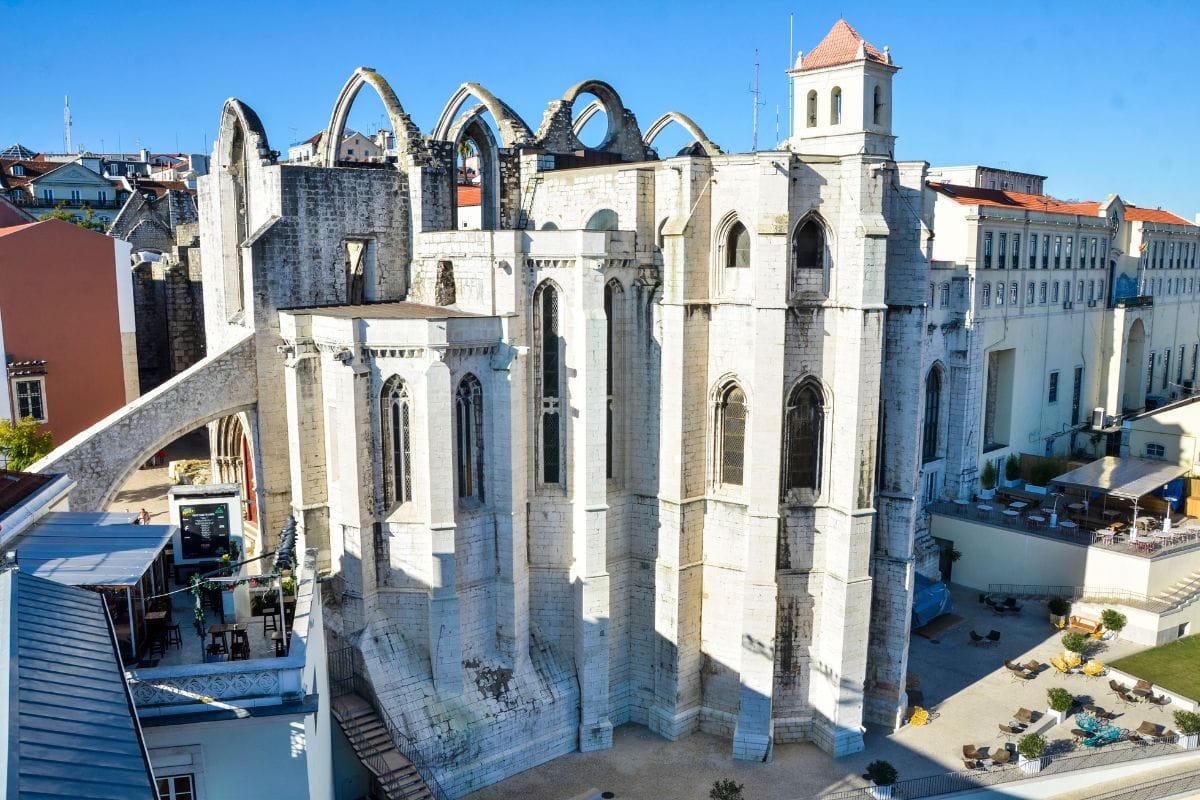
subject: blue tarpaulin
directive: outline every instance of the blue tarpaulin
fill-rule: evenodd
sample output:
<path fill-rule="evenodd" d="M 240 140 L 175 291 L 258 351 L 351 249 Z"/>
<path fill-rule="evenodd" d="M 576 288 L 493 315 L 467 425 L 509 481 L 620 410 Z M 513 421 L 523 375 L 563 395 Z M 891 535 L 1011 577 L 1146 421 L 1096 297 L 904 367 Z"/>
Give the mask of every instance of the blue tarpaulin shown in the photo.
<path fill-rule="evenodd" d="M 946 585 L 940 581 L 934 581 L 922 575 L 917 572 L 913 600 L 912 627 L 919 627 L 928 623 L 936 618 L 952 611 L 952 601 L 950 593 Z"/>

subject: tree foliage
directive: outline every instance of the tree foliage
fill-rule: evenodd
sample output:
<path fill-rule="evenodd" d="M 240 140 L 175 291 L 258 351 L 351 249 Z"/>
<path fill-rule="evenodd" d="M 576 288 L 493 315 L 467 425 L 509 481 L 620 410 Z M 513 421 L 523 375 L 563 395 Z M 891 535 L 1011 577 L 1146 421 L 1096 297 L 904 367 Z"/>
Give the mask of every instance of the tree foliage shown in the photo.
<path fill-rule="evenodd" d="M 86 229 L 103 233 L 106 229 L 106 224 L 96 219 L 94 210 L 84 205 L 82 217 L 67 209 L 65 201 L 56 205 L 54 211 L 38 216 L 39 221 L 54 219 L 62 220 Z"/>
<path fill-rule="evenodd" d="M 710 792 L 710 796 L 711 800 L 742 800 L 743 796 L 742 791 L 744 784 L 739 784 L 731 780 L 716 780 Z"/>
<path fill-rule="evenodd" d="M 29 416 L 18 421 L 15 425 L 6 420 L 0 420 L 0 454 L 4 455 L 7 470 L 21 471 L 53 450 L 52 433 Z"/>

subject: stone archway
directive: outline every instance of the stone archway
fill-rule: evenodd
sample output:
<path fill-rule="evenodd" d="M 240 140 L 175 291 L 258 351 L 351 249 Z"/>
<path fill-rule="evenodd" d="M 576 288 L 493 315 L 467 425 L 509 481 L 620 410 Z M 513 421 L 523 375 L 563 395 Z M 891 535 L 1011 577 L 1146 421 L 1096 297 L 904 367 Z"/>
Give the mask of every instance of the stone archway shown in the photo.
<path fill-rule="evenodd" d="M 165 446 L 184 434 L 224 417 L 255 409 L 257 402 L 254 333 L 249 333 L 228 348 L 208 357 L 67 441 L 30 467 L 32 473 L 65 473 L 77 483 L 70 496 L 72 509 L 79 511 L 103 511 L 113 501 L 118 491 L 140 465 Z"/>
<path fill-rule="evenodd" d="M 680 112 L 670 111 L 657 118 L 647 129 L 643 138 L 643 142 L 648 148 L 652 146 L 654 141 L 662 131 L 673 123 L 678 125 L 689 133 L 707 156 L 711 157 L 722 154 L 721 149 L 709 139 L 702 129 L 690 118 Z"/>
<path fill-rule="evenodd" d="M 442 112 L 430 138 L 441 141 L 454 141 L 453 129 L 462 125 L 461 121 L 457 127 L 455 123 L 460 110 L 469 98 L 474 97 L 485 110 L 490 113 L 496 124 L 502 147 L 509 148 L 530 144 L 534 136 L 522 118 L 506 104 L 478 83 L 463 83 L 447 103 Z M 478 114 L 474 109 L 469 113 Z"/>
<path fill-rule="evenodd" d="M 402 158 L 425 148 L 419 131 L 400 103 L 389 83 L 372 68 L 358 67 L 343 87 L 335 103 L 330 120 L 318 147 L 317 163 L 326 167 L 335 167 L 338 147 L 343 135 L 350 110 L 358 94 L 364 86 L 370 86 L 380 97 L 393 128 L 397 152 Z"/>
<path fill-rule="evenodd" d="M 1145 406 L 1145 383 L 1146 343 L 1147 337 L 1144 324 L 1140 318 L 1132 321 L 1127 335 L 1122 390 L 1122 410 L 1136 410 Z"/>

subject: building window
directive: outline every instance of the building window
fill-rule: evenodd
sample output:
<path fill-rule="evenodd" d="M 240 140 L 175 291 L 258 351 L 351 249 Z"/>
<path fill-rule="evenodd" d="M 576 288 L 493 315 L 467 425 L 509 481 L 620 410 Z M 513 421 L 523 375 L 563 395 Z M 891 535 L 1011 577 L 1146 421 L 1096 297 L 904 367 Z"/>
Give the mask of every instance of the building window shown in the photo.
<path fill-rule="evenodd" d="M 813 90 L 808 93 L 807 100 L 807 127 L 816 127 L 817 123 L 817 92 Z"/>
<path fill-rule="evenodd" d="M 1002 232 L 998 234 L 997 266 L 1003 269 L 1006 265 L 1007 257 L 1007 234 Z"/>
<path fill-rule="evenodd" d="M 1021 250 L 1021 234 L 1015 232 L 1012 237 L 1012 253 L 1011 266 L 1014 268 L 1019 268 L 1020 264 Z"/>
<path fill-rule="evenodd" d="M 1146 443 L 1144 450 L 1146 458 L 1153 458 L 1160 459 L 1165 457 L 1165 447 L 1159 443 Z"/>
<path fill-rule="evenodd" d="M 540 404 L 538 429 L 540 441 L 541 481 L 546 484 L 562 484 L 562 438 L 563 416 L 559 401 L 562 396 L 561 343 L 559 335 L 558 292 L 554 286 L 548 282 L 542 284 L 535 296 L 535 340 Z"/>
<path fill-rule="evenodd" d="M 13 380 L 13 392 L 16 403 L 17 419 L 32 418 L 35 422 L 43 423 L 47 421 L 46 407 L 44 393 L 44 380 L 41 376 L 34 378 L 18 378 Z"/>
<path fill-rule="evenodd" d="M 1010 305 L 1015 306 L 1019 303 L 1019 288 L 1018 283 L 1014 282 L 1010 284 L 1009 291 L 1009 297 Z"/>
<path fill-rule="evenodd" d="M 1061 265 L 1062 245 L 1062 235 L 1056 235 L 1054 243 L 1054 260 L 1053 264 L 1055 269 L 1059 269 Z"/>
<path fill-rule="evenodd" d="M 882 125 L 882 108 L 883 106 L 881 88 L 875 85 L 873 92 L 873 124 L 878 125 Z"/>
<path fill-rule="evenodd" d="M 1075 425 L 1079 424 L 1081 408 L 1081 398 L 1083 367 L 1078 365 L 1074 370 L 1074 380 L 1072 398 L 1071 424 Z"/>
<path fill-rule="evenodd" d="M 194 776 L 191 774 L 155 778 L 156 788 L 159 800 L 195 800 Z"/>
<path fill-rule="evenodd" d="M 1027 294 L 1026 305 L 1033 305 L 1035 301 L 1036 286 L 1034 282 L 1029 282 L 1027 286 Z"/>
<path fill-rule="evenodd" d="M 991 288 L 990 283 L 984 283 L 982 286 L 982 298 L 981 305 L 986 308 L 990 306 Z"/>
<path fill-rule="evenodd" d="M 1031 270 L 1036 268 L 1037 252 L 1037 246 L 1038 238 L 1036 234 L 1031 234 L 1029 238 L 1029 261 L 1028 266 Z"/>
<path fill-rule="evenodd" d="M 793 387 L 788 399 L 785 417 L 785 491 L 795 489 L 808 489 L 817 492 L 820 488 L 822 445 L 824 417 L 822 396 L 819 389 L 811 381 Z"/>
<path fill-rule="evenodd" d="M 983 264 L 984 268 L 991 268 L 992 264 L 992 256 L 993 234 L 990 232 L 985 232 L 984 236 L 983 259 Z"/>
<path fill-rule="evenodd" d="M 44 188 L 40 191 L 42 191 L 42 200 L 48 203 L 53 203 L 54 199 L 54 193 L 52 189 Z"/>
<path fill-rule="evenodd" d="M 1155 368 L 1156 354 L 1151 352 L 1148 357 L 1146 392 L 1147 396 L 1153 392 L 1154 374 Z"/>
<path fill-rule="evenodd" d="M 1164 367 L 1161 382 L 1161 390 L 1165 391 L 1168 387 L 1169 381 L 1171 358 L 1171 352 L 1169 349 L 1163 351 L 1163 357 Z"/>
<path fill-rule="evenodd" d="M 950 290 L 949 283 L 943 282 L 939 288 L 939 308 L 947 308 L 949 304 Z"/>
<path fill-rule="evenodd" d="M 97 203 L 103 205 L 108 203 L 108 192 L 105 190 L 99 190 L 97 194 Z"/>
<path fill-rule="evenodd" d="M 998 307 L 1004 306 L 1005 302 L 1006 284 L 1002 283 L 996 283 L 995 305 Z"/>
<path fill-rule="evenodd" d="M 601 209 L 592 215 L 585 224 L 585 230 L 594 231 L 614 231 L 618 230 L 619 218 L 616 212 L 610 209 Z"/>
<path fill-rule="evenodd" d="M 1052 284 L 1051 297 L 1051 303 L 1056 305 L 1059 301 L 1060 289 L 1060 284 L 1057 280 Z"/>
<path fill-rule="evenodd" d="M 412 412 L 410 395 L 406 386 L 399 376 L 393 376 L 384 385 L 381 395 L 381 411 L 383 454 L 384 504 L 388 507 L 409 502 L 412 498 L 411 432 Z"/>
<path fill-rule="evenodd" d="M 831 112 L 830 121 L 832 125 L 837 125 L 841 123 L 842 113 L 842 92 L 840 87 L 834 87 L 831 93 Z"/>
<path fill-rule="evenodd" d="M 1090 268 L 1096 268 L 1098 264 L 1097 259 L 1097 237 L 1092 237 L 1090 241 Z"/>
<path fill-rule="evenodd" d="M 1049 261 L 1050 239 L 1050 235 L 1043 235 L 1042 239 L 1043 243 L 1042 254 L 1042 269 L 1049 269 Z"/>
<path fill-rule="evenodd" d="M 1184 367 L 1186 346 L 1179 346 L 1178 358 L 1177 377 L 1176 383 L 1182 386 L 1184 378 Z"/>
<path fill-rule="evenodd" d="M 1042 281 L 1039 286 L 1039 304 L 1046 304 L 1047 300 L 1047 282 Z"/>
<path fill-rule="evenodd" d="M 484 497 L 483 472 L 483 421 L 482 388 L 478 379 L 473 374 L 467 374 L 460 383 L 455 396 L 455 430 L 456 436 L 455 465 L 459 498 L 483 501 Z"/>
<path fill-rule="evenodd" d="M 618 304 L 623 303 L 624 293 L 623 288 L 617 280 L 613 279 L 606 284 L 604 294 L 606 325 L 606 476 L 609 480 L 617 476 L 616 466 L 621 450 L 616 447 L 619 433 L 614 421 L 614 387 L 616 380 L 616 373 L 619 368 L 616 350 L 618 339 L 616 335 L 618 319 Z"/>
<path fill-rule="evenodd" d="M 1089 280 L 1088 285 L 1088 298 L 1089 304 L 1094 303 L 1096 296 L 1095 298 L 1096 280 Z"/>
<path fill-rule="evenodd" d="M 1084 281 L 1079 280 L 1077 284 L 1077 288 L 1075 296 L 1077 302 L 1083 302 L 1084 288 Z"/>
<path fill-rule="evenodd" d="M 715 427 L 718 450 L 716 459 L 718 484 L 740 486 L 743 482 L 744 457 L 747 410 L 744 392 L 734 383 L 730 383 L 718 393 L 715 413 Z"/>
<path fill-rule="evenodd" d="M 927 378 L 925 404 L 925 414 L 923 430 L 923 460 L 927 462 L 938 458 L 939 448 L 939 429 L 941 394 L 942 390 L 941 369 L 936 366 L 930 370 Z"/>
<path fill-rule="evenodd" d="M 82 195 L 80 190 L 76 189 L 70 189 L 70 199 L 72 203 L 79 203 L 82 199 Z"/>
<path fill-rule="evenodd" d="M 1053 404 L 1057 402 L 1058 396 L 1058 385 L 1059 371 L 1055 370 L 1049 373 L 1048 393 L 1048 403 Z"/>
<path fill-rule="evenodd" d="M 1067 236 L 1065 243 L 1065 264 L 1069 269 L 1072 265 L 1074 236 Z"/>
<path fill-rule="evenodd" d="M 750 268 L 750 236 L 744 225 L 736 221 L 731 228 L 726 238 L 725 261 L 726 268 Z"/>
<path fill-rule="evenodd" d="M 25 169 L 23 165 L 18 164 L 12 166 L 11 171 L 12 175 L 16 177 L 21 177 L 25 175 Z"/>
<path fill-rule="evenodd" d="M 810 219 L 796 230 L 792 245 L 794 266 L 798 269 L 814 269 L 819 270 L 824 268 L 824 258 L 825 246 L 823 230 L 820 224 L 815 220 Z M 736 227 L 742 227 L 739 223 Z"/>

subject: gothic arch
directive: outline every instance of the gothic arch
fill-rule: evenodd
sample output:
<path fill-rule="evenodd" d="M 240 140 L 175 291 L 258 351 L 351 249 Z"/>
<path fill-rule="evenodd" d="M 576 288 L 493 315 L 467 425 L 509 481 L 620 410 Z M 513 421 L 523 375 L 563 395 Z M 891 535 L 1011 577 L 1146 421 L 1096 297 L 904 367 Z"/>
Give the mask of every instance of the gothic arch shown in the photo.
<path fill-rule="evenodd" d="M 550 102 L 535 137 L 538 145 L 553 153 L 570 153 L 584 149 L 614 153 L 629 161 L 646 160 L 647 154 L 635 116 L 623 104 L 615 89 L 603 81 L 589 79 L 570 87 L 561 98 Z M 585 93 L 594 95 L 606 114 L 608 126 L 604 139 L 597 147 L 588 148 L 580 142 L 575 131 L 573 106 L 577 98 Z M 585 107 L 580 115 L 590 117 L 597 112 Z"/>
<path fill-rule="evenodd" d="M 781 493 L 785 502 L 812 502 L 823 492 L 830 448 L 832 413 L 832 399 L 827 386 L 817 376 L 809 374 L 797 379 L 784 395 L 783 434 L 781 468 Z"/>
<path fill-rule="evenodd" d="M 449 157 L 457 163 L 457 146 L 464 137 L 472 140 L 477 145 L 480 168 L 481 212 L 481 230 L 491 230 L 499 227 L 500 195 L 499 148 L 491 131 L 481 118 L 486 106 L 477 105 L 458 118 L 448 133 L 452 149 Z M 459 210 L 457 200 L 457 168 L 448 170 L 453 211 L 452 228 L 457 230 L 459 226 Z"/>
<path fill-rule="evenodd" d="M 257 114 L 248 106 L 235 98 L 228 98 L 224 104 L 220 120 L 217 145 L 215 154 L 216 162 L 213 166 L 214 171 L 220 168 L 228 169 L 237 159 L 252 151 L 263 165 L 273 163 L 275 158 L 270 148 L 265 130 Z M 240 137 L 242 144 L 242 154 L 235 154 L 235 144 Z"/>
<path fill-rule="evenodd" d="M 376 91 L 382 101 L 392 126 L 398 154 L 403 155 L 419 149 L 421 145 L 421 135 L 409 116 L 404 110 L 389 83 L 373 69 L 359 66 L 352 74 L 342 89 L 336 101 L 327 127 L 321 139 L 316 160 L 321 166 L 336 167 L 337 146 L 343 135 L 350 110 L 358 94 L 364 86 L 368 85 Z"/>
<path fill-rule="evenodd" d="M 485 88 L 476 83 L 463 83 L 446 104 L 435 126 L 430 138 L 442 141 L 455 141 L 452 135 L 457 115 L 469 97 L 475 97 L 483 108 L 472 109 L 470 113 L 478 116 L 484 110 L 490 112 L 496 123 L 502 145 L 509 148 L 532 143 L 533 135 L 528 126 L 515 111 Z"/>
<path fill-rule="evenodd" d="M 722 151 L 716 144 L 712 142 L 698 125 L 684 114 L 674 111 L 669 111 L 661 116 L 651 124 L 644 134 L 643 143 L 649 148 L 661 132 L 671 124 L 675 123 L 686 130 L 709 157 L 720 155 Z"/>

